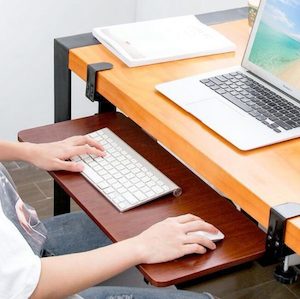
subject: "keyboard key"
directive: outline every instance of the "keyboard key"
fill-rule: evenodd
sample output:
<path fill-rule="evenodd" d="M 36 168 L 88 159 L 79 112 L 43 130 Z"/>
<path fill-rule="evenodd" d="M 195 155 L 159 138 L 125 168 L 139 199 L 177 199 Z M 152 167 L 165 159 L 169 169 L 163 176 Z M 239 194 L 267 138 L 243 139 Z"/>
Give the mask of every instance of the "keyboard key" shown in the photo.
<path fill-rule="evenodd" d="M 123 185 L 118 182 L 114 183 L 112 186 L 116 189 L 118 189 L 122 187 L 122 186 Z"/>
<path fill-rule="evenodd" d="M 292 128 L 296 128 L 297 126 L 297 125 L 294 121 L 290 120 L 286 121 L 286 124 L 290 125 Z"/>
<path fill-rule="evenodd" d="M 104 192 L 107 194 L 110 194 L 114 192 L 114 189 L 110 187 L 109 187 L 105 189 L 104 188 Z"/>
<path fill-rule="evenodd" d="M 118 173 L 117 173 L 112 176 L 116 179 L 118 179 L 122 178 L 122 174 Z"/>
<path fill-rule="evenodd" d="M 97 172 L 101 170 L 103 168 L 99 165 L 98 164 L 95 168 L 94 166 L 94 170 Z"/>
<path fill-rule="evenodd" d="M 87 165 L 85 165 L 83 172 L 86 175 L 92 180 L 94 181 L 98 181 L 100 179 L 102 178 L 98 175 L 99 174 L 92 169 L 92 168 Z"/>
<path fill-rule="evenodd" d="M 284 122 L 279 120 L 279 121 L 276 122 L 276 124 L 286 130 L 288 130 L 292 129 L 292 127 Z"/>
<path fill-rule="evenodd" d="M 137 168 L 134 168 L 130 171 L 132 171 L 132 173 L 136 175 L 136 174 L 140 172 L 141 171 Z"/>
<path fill-rule="evenodd" d="M 123 176 L 124 174 L 124 176 L 129 173 L 129 170 L 128 170 L 124 168 L 124 169 L 120 171 Z"/>
<path fill-rule="evenodd" d="M 140 172 L 136 174 L 136 177 L 141 178 L 145 177 L 145 174 L 142 172 Z"/>
<path fill-rule="evenodd" d="M 107 174 L 107 171 L 102 168 L 97 172 L 99 176 L 103 176 Z"/>
<path fill-rule="evenodd" d="M 118 205 L 118 207 L 122 210 L 126 209 L 129 205 L 127 202 L 123 201 L 124 202 L 120 202 Z"/>
<path fill-rule="evenodd" d="M 122 186 L 123 187 L 118 188 L 117 191 L 121 194 L 123 194 L 128 190 Z"/>
<path fill-rule="evenodd" d="M 101 189 L 103 189 L 110 187 L 109 186 L 107 182 L 104 181 L 97 184 Z"/>
<path fill-rule="evenodd" d="M 112 179 L 112 178 L 111 174 L 108 173 L 102 177 L 103 179 L 107 181 L 107 180 Z"/>
<path fill-rule="evenodd" d="M 135 177 L 130 180 L 132 182 L 130 183 L 137 184 L 139 181 L 139 179 Z"/>
<path fill-rule="evenodd" d="M 121 177 L 118 181 L 119 181 L 119 183 L 123 184 L 128 181 L 125 177 Z"/>
<path fill-rule="evenodd" d="M 118 182 L 116 179 L 112 178 L 110 179 L 108 179 L 107 182 L 109 185 L 112 185 Z"/>
<path fill-rule="evenodd" d="M 132 185 L 132 183 L 128 181 L 124 183 L 123 182 L 123 186 L 127 189 L 131 187 Z"/>
<path fill-rule="evenodd" d="M 132 193 L 136 192 L 138 189 L 134 186 L 130 187 L 127 189 Z"/>
<path fill-rule="evenodd" d="M 156 195 L 155 192 L 153 192 L 152 190 L 146 193 L 146 194 L 148 197 L 152 197 Z"/>
<path fill-rule="evenodd" d="M 146 176 L 145 175 L 142 179 L 141 177 L 141 181 L 144 183 L 146 183 L 150 181 L 152 179 Z"/>
<path fill-rule="evenodd" d="M 162 187 L 164 191 L 169 191 L 169 187 L 167 185 L 163 185 Z"/>
<path fill-rule="evenodd" d="M 132 194 L 128 192 L 126 192 L 123 194 L 122 195 L 126 201 L 127 200 L 129 203 L 134 204 L 135 204 L 139 202 L 137 198 Z"/>
<path fill-rule="evenodd" d="M 146 186 L 143 187 L 139 189 L 144 193 L 146 193 L 152 190 L 148 187 Z"/>
<path fill-rule="evenodd" d="M 252 109 L 241 101 L 237 99 L 229 93 L 226 93 L 222 95 L 224 97 L 232 103 L 240 108 L 246 112 L 250 112 Z"/>
<path fill-rule="evenodd" d="M 147 183 L 147 186 L 152 187 L 156 185 L 157 184 L 153 181 L 151 181 Z"/>
<path fill-rule="evenodd" d="M 226 80 L 228 79 L 223 76 L 221 75 L 216 77 L 219 81 L 224 82 L 228 81 Z"/>
<path fill-rule="evenodd" d="M 151 189 L 157 194 L 159 194 L 163 192 L 163 189 L 159 186 L 155 186 Z"/>
<path fill-rule="evenodd" d="M 263 115 L 259 115 L 255 118 L 259 120 L 259 121 L 263 121 L 267 119 L 267 117 Z"/>
<path fill-rule="evenodd" d="M 249 113 L 251 115 L 255 117 L 261 116 L 260 115 L 260 113 L 255 110 L 253 110 L 253 111 Z"/>
<path fill-rule="evenodd" d="M 145 200 L 143 199 L 147 199 L 146 198 L 145 194 L 140 191 L 136 191 L 134 194 L 136 198 L 140 201 Z"/>
<path fill-rule="evenodd" d="M 140 182 L 137 183 L 136 186 L 139 190 L 140 189 L 146 185 L 144 183 L 140 181 Z"/>

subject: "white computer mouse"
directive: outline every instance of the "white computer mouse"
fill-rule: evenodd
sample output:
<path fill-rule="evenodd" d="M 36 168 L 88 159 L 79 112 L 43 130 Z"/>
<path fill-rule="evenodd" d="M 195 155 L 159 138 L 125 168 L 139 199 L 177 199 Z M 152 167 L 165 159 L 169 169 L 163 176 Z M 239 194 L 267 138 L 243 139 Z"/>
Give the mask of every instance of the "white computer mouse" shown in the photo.
<path fill-rule="evenodd" d="M 220 231 L 219 230 L 217 234 L 210 233 L 203 231 L 194 231 L 196 232 L 192 232 L 189 234 L 194 234 L 196 235 L 205 237 L 209 239 L 214 242 L 216 242 L 224 239 L 225 235 Z"/>

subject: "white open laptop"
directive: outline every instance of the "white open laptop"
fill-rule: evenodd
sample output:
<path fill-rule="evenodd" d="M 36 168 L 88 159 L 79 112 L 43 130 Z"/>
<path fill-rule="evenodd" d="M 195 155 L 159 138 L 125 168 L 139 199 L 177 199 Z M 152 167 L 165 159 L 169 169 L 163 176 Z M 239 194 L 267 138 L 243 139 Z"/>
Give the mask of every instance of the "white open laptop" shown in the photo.
<path fill-rule="evenodd" d="M 242 150 L 248 150 L 295 138 L 300 136 L 300 1 L 262 0 L 241 66 L 229 69 L 223 69 L 216 72 L 199 75 L 157 85 L 156 89 L 180 106 L 237 147 Z"/>

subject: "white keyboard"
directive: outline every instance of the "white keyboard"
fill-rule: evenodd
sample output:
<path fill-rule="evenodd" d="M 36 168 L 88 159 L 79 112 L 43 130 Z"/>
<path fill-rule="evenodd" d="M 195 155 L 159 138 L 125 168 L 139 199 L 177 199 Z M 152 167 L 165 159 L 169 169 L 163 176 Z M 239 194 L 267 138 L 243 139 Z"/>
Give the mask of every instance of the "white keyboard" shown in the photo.
<path fill-rule="evenodd" d="M 82 162 L 86 165 L 82 175 L 114 205 L 119 211 L 123 212 L 167 194 L 172 193 L 176 196 L 180 196 L 182 192 L 180 187 L 179 187 L 146 160 L 109 129 L 105 128 L 89 134 L 92 138 L 102 144 L 106 152 L 106 157 L 96 157 L 92 155 L 86 155 L 76 156 L 71 159 L 73 161 Z"/>

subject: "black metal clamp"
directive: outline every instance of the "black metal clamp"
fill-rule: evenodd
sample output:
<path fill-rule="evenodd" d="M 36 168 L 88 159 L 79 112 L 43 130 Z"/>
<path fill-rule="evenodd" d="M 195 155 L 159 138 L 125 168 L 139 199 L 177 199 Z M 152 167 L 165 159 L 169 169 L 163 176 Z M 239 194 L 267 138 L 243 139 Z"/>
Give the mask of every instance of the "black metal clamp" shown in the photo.
<path fill-rule="evenodd" d="M 300 203 L 286 203 L 273 207 L 270 211 L 269 226 L 267 234 L 266 249 L 266 253 L 267 257 L 272 259 L 277 260 L 284 257 L 293 252 L 285 245 L 284 240 L 286 228 L 286 224 L 287 220 L 295 217 L 300 216 Z"/>
<path fill-rule="evenodd" d="M 102 71 L 109 70 L 113 68 L 113 65 L 109 63 L 103 62 L 99 63 L 93 64 L 89 64 L 87 68 L 86 97 L 92 101 L 93 102 L 97 100 L 96 95 L 96 80 L 97 72 Z"/>
<path fill-rule="evenodd" d="M 286 258 L 292 254 L 293 254 L 293 251 L 285 245 L 284 240 L 286 229 L 286 224 L 287 220 L 295 217 L 300 216 L 300 203 L 285 203 L 271 208 L 270 213 L 269 226 L 267 235 L 266 246 L 266 257 L 265 262 L 270 263 L 281 261 L 281 263 L 277 265 L 274 275 L 277 281 L 286 284 L 291 284 L 297 281 L 298 275 L 298 271 L 292 266 L 286 266 L 285 263 Z"/>
<path fill-rule="evenodd" d="M 101 95 L 97 92 L 96 87 L 96 82 L 97 72 L 109 70 L 113 68 L 113 65 L 109 63 L 103 62 L 99 63 L 97 63 L 88 65 L 87 70 L 87 74 L 86 93 L 86 97 L 93 102 L 96 101 L 99 103 L 99 113 L 104 112 L 112 112 L 116 111 L 116 108 Z"/>

